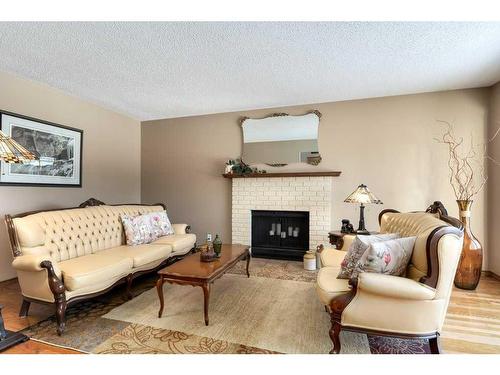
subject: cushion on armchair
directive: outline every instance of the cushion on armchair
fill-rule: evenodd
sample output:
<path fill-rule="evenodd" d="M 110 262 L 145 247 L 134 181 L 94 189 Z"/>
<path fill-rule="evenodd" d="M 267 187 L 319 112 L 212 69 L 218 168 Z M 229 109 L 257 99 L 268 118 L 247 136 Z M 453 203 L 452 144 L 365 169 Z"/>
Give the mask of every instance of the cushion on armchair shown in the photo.
<path fill-rule="evenodd" d="M 352 278 L 356 278 L 362 272 L 370 272 L 398 276 L 403 276 L 410 261 L 415 243 L 416 237 L 406 237 L 404 238 L 393 239 L 386 241 L 372 243 L 359 260 L 352 274 Z"/>
<path fill-rule="evenodd" d="M 337 277 L 337 278 L 342 279 L 349 279 L 351 276 L 358 262 L 362 256 L 372 243 L 398 238 L 400 234 L 394 233 L 387 233 L 389 234 L 372 235 L 368 236 L 358 235 L 354 240 L 348 250 L 344 258 L 340 265 L 341 269 Z"/>

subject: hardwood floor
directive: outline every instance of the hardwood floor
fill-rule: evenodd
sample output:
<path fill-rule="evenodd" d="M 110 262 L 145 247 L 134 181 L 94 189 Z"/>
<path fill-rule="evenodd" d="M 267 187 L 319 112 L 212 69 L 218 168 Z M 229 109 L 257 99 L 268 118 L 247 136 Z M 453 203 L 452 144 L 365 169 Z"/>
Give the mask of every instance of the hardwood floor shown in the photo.
<path fill-rule="evenodd" d="M 493 353 L 500 354 L 500 281 L 490 276 L 483 276 L 479 285 L 475 291 L 453 290 L 442 334 L 442 345 L 445 353 Z M 5 305 L 2 311 L 7 329 L 17 331 L 29 326 L 53 314 L 53 309 L 49 306 L 44 306 L 32 303 L 28 318 L 17 317 L 22 300 L 17 279 L 0 282 L 0 304 Z M 30 340 L 2 353 L 35 354 L 39 353 L 46 354 L 80 354 L 79 352 Z"/>

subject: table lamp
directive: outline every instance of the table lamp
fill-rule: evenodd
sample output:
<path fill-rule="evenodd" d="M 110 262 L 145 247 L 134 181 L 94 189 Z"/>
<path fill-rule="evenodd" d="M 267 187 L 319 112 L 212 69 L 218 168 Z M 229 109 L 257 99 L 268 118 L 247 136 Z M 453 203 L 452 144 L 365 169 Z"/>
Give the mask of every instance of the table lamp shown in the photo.
<path fill-rule="evenodd" d="M 0 160 L 9 163 L 22 163 L 37 159 L 36 156 L 0 130 Z M 0 305 L 0 352 L 18 343 L 28 340 L 28 337 L 22 333 L 9 331 L 5 329 L 1 311 L 3 306 Z"/>
<path fill-rule="evenodd" d="M 371 203 L 374 204 L 382 204 L 382 201 L 377 198 L 364 184 L 360 184 L 357 189 L 348 196 L 344 201 L 348 203 L 360 203 L 360 215 L 359 226 L 356 232 L 358 234 L 369 234 L 369 230 L 366 230 L 364 216 L 364 212 L 365 204 Z"/>

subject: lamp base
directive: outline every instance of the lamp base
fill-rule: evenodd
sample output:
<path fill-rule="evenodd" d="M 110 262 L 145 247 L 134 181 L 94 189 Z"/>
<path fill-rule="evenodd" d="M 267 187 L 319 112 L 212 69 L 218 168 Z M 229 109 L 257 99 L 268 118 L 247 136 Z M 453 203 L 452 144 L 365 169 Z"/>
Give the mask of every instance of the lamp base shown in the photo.
<path fill-rule="evenodd" d="M 365 229 L 363 230 L 356 230 L 355 233 L 359 235 L 368 235 L 371 233 L 367 230 Z"/>
<path fill-rule="evenodd" d="M 13 346 L 26 341 L 30 338 L 22 333 L 5 330 L 6 337 L 5 338 L 0 340 L 0 352 L 4 351 Z"/>

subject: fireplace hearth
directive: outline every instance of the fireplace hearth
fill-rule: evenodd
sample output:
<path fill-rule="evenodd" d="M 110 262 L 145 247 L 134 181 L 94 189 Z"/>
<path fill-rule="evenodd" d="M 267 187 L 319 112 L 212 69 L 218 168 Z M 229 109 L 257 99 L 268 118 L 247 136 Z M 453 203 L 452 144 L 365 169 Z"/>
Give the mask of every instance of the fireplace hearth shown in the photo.
<path fill-rule="evenodd" d="M 259 210 L 251 210 L 252 223 L 251 230 L 251 238 L 252 256 L 256 257 L 293 260 L 302 260 L 304 254 L 309 248 L 309 212 L 303 211 L 281 211 Z"/>

